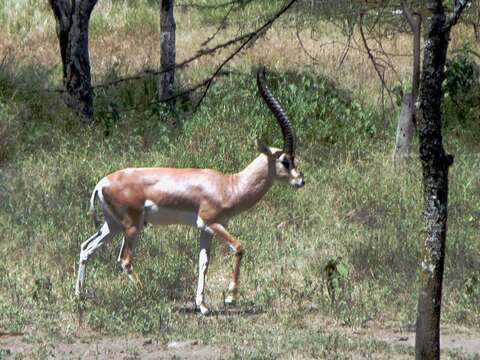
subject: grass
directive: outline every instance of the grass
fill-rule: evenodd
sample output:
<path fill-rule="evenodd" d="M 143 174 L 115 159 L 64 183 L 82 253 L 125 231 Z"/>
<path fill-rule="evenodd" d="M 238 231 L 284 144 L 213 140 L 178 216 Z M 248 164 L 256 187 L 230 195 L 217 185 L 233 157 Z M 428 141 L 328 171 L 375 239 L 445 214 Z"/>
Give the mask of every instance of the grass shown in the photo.
<path fill-rule="evenodd" d="M 383 113 L 365 94 L 375 94 L 366 70 L 363 80 L 350 75 L 340 87 L 341 71 L 326 79 L 320 70 L 298 69 L 292 57 L 278 54 L 294 52 L 292 35 L 278 28 L 232 66 L 244 72 L 224 77 L 213 87 L 199 110 L 191 115 L 192 104 L 189 98 L 179 100 L 179 112 L 173 115 L 158 105 L 142 106 L 130 112 L 117 111 L 150 100 L 156 90 L 154 79 L 96 92 L 95 102 L 97 114 L 95 125 L 83 126 L 65 109 L 59 95 L 38 90 L 58 80 L 58 60 L 54 49 L 33 68 L 33 58 L 24 58 L 24 47 L 6 57 L 0 68 L 0 225 L 4 231 L 0 233 L 0 328 L 9 331 L 28 331 L 41 359 L 51 351 L 49 344 L 73 341 L 78 332 L 86 328 L 105 336 L 139 333 L 157 337 L 162 342 L 190 337 L 219 346 L 228 346 L 235 358 L 289 358 L 294 357 L 353 358 L 379 352 L 387 358 L 399 353 L 411 355 L 409 349 L 398 349 L 373 339 L 358 338 L 344 329 L 378 324 L 382 326 L 411 328 L 415 322 L 419 249 L 423 238 L 421 169 L 415 156 L 403 178 L 392 169 L 391 159 L 396 113 Z M 238 171 L 256 156 L 254 140 L 260 137 L 272 146 L 282 146 L 278 128 L 258 96 L 249 65 L 263 60 L 270 65 L 269 82 L 295 123 L 298 139 L 298 163 L 305 175 L 307 186 L 299 192 L 276 185 L 257 208 L 233 220 L 230 229 L 245 245 L 240 302 L 235 310 L 224 309 L 222 300 L 229 280 L 233 258 L 222 244 L 215 243 L 207 284 L 207 300 L 215 314 L 205 319 L 191 313 L 196 278 L 197 230 L 180 227 L 148 227 L 141 236 L 135 265 L 147 286 L 142 292 L 130 285 L 116 262 L 120 241 L 119 237 L 103 248 L 87 268 L 87 296 L 82 302 L 72 296 L 80 243 L 94 232 L 87 210 L 87 201 L 95 183 L 107 173 L 128 166 L 210 167 L 227 172 Z M 457 156 L 451 171 L 449 232 L 447 244 L 443 317 L 445 322 L 477 327 L 480 321 L 478 239 L 479 213 L 478 144 L 470 140 L 471 134 L 458 127 L 446 128 L 446 147 Z M 138 14 L 127 20 L 128 9 L 112 2 L 102 2 L 92 35 L 104 38 L 92 40 L 96 76 L 99 82 L 148 65 L 141 53 L 134 57 L 130 51 L 117 58 L 118 66 L 112 66 L 113 45 L 125 30 L 125 45 L 135 52 L 135 39 L 142 37 L 146 50 L 154 38 L 155 11 L 145 3 L 136 10 Z M 197 44 L 198 37 L 188 38 L 187 22 L 200 20 L 188 14 L 179 24 L 180 49 Z M 185 82 L 206 67 L 206 59 L 179 76 Z M 368 64 L 350 56 L 345 61 L 344 71 Z M 136 16 L 147 19 L 144 29 L 132 24 Z M 324 62 L 334 68 L 333 56 L 326 51 Z M 366 84 L 363 92 L 349 91 L 362 81 Z M 324 267 L 335 264 L 333 275 L 328 275 Z M 43 34 L 41 38 L 54 43 L 54 36 Z M 14 36 L 22 32 L 6 25 Z M 34 30 L 28 30 L 34 40 L 40 37 Z M 109 12 L 121 21 L 110 22 Z M 102 41 L 112 48 L 102 50 Z"/>

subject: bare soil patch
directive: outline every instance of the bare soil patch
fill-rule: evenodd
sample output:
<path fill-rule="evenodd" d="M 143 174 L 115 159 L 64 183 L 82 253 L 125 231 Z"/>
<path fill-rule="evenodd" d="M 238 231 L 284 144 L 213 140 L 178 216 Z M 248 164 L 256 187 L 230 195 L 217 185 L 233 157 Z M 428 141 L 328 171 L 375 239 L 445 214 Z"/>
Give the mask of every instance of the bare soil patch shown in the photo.
<path fill-rule="evenodd" d="M 232 355 L 231 350 L 226 347 L 207 344 L 195 339 L 188 340 L 180 339 L 176 341 L 165 342 L 151 337 L 146 337 L 137 335 L 118 337 L 104 336 L 93 333 L 87 330 L 87 334 L 81 334 L 71 343 L 54 341 L 32 336 L 28 333 L 10 333 L 0 331 L 0 359 L 30 358 L 56 358 L 65 359 L 70 358 L 93 359 L 192 359 L 223 359 Z M 406 359 L 410 358 L 402 348 L 413 348 L 415 344 L 415 334 L 413 329 L 397 329 L 390 327 L 384 327 L 377 323 L 358 328 L 349 327 L 340 325 L 334 320 L 319 315 L 315 315 L 305 320 L 308 327 L 341 333 L 352 339 L 373 340 L 384 342 L 394 351 L 394 359 Z M 441 332 L 441 349 L 445 352 L 454 352 L 475 358 L 480 357 L 480 329 L 453 325 L 443 325 Z M 382 353 L 370 354 L 369 358 L 384 359 L 393 357 L 391 352 L 387 354 Z M 295 358 L 304 359 L 310 359 L 311 355 L 302 353 L 300 349 L 295 354 Z M 364 358 L 360 353 L 354 358 Z"/>
<path fill-rule="evenodd" d="M 376 323 L 369 324 L 364 327 L 356 328 L 341 326 L 333 320 L 322 316 L 316 315 L 307 320 L 307 324 L 313 328 L 318 328 L 323 327 L 324 330 L 336 331 L 351 337 L 381 341 L 393 346 L 415 347 L 415 335 L 414 328 L 409 329 L 401 328 L 396 329 Z M 441 351 L 453 351 L 462 353 L 466 355 L 480 355 L 480 328 L 468 328 L 463 326 L 446 324 L 441 327 Z M 399 353 L 399 358 L 402 358 Z"/>
<path fill-rule="evenodd" d="M 28 359 L 49 357 L 63 359 L 73 358 L 90 359 L 172 359 L 220 359 L 228 357 L 230 353 L 228 349 L 205 344 L 197 340 L 173 341 L 166 343 L 159 342 L 153 338 L 143 337 L 121 337 L 81 338 L 72 343 L 57 343 L 32 341 L 24 336 L 9 336 L 0 336 L 0 359 L 12 359 L 20 357 Z"/>
<path fill-rule="evenodd" d="M 446 325 L 441 328 L 440 346 L 441 350 L 454 351 L 458 351 L 467 354 L 476 354 L 480 355 L 480 330 L 457 326 Z M 392 344 L 404 345 L 414 347 L 415 345 L 415 333 L 412 331 L 402 330 L 394 331 L 391 329 L 380 329 L 369 329 L 368 333 L 376 339 Z"/>

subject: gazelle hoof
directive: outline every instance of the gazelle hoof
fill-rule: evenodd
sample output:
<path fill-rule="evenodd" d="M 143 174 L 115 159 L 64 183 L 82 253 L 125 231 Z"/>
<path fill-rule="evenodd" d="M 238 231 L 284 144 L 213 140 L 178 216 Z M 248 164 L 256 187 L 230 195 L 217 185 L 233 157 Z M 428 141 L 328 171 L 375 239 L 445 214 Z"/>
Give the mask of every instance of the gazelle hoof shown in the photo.
<path fill-rule="evenodd" d="M 236 301 L 237 302 L 233 295 L 227 295 L 225 298 L 224 303 L 225 305 L 232 306 L 236 305 Z"/>
<path fill-rule="evenodd" d="M 202 304 L 197 307 L 197 310 L 199 310 L 201 315 L 205 316 L 209 314 L 210 312 L 210 310 L 203 304 Z"/>

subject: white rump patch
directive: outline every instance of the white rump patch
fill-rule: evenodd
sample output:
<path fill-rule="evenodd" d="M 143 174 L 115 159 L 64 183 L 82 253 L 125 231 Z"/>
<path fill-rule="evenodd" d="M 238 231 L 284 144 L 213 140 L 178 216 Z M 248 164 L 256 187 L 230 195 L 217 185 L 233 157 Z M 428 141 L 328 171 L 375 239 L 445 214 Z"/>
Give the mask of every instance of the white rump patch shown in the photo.
<path fill-rule="evenodd" d="M 107 177 L 103 177 L 97 184 L 96 187 L 95 187 L 97 191 L 98 197 L 103 204 L 104 201 L 103 192 L 103 188 L 108 186 L 110 185 L 110 181 Z"/>

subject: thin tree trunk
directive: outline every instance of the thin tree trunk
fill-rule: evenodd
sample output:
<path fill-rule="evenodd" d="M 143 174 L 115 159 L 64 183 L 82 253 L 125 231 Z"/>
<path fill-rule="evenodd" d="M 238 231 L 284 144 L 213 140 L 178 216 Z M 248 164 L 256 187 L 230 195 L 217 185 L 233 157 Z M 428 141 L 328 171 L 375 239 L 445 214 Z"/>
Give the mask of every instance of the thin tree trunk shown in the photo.
<path fill-rule="evenodd" d="M 447 19 L 442 0 L 430 0 L 427 5 L 432 12 L 430 19 L 430 26 L 424 42 L 424 53 L 422 75 L 420 85 L 420 109 L 418 122 L 420 153 L 423 175 L 426 231 L 421 264 L 420 289 L 417 312 L 416 335 L 416 359 L 440 359 L 440 325 L 442 286 L 444 266 L 448 210 L 448 173 L 449 167 L 453 162 L 453 157 L 445 152 L 442 140 L 442 120 L 441 105 L 443 94 L 442 85 L 445 75 L 444 71 L 449 40 L 450 29 L 456 22 L 467 1 L 461 1 L 457 3 L 459 8 Z"/>
<path fill-rule="evenodd" d="M 413 60 L 412 83 L 412 93 L 413 103 L 415 106 L 418 96 L 419 90 L 420 68 L 420 61 L 421 53 L 420 49 L 421 41 L 421 30 L 422 18 L 420 14 L 413 14 L 413 23 L 412 27 L 413 35 Z M 415 117 L 415 110 L 413 113 Z M 415 118 L 414 121 L 415 124 Z"/>
<path fill-rule="evenodd" d="M 161 69 L 167 71 L 161 74 L 159 80 L 159 96 L 160 100 L 171 99 L 167 102 L 172 110 L 175 108 L 175 101 L 172 97 L 174 93 L 175 71 L 176 45 L 175 47 L 175 33 L 176 27 L 173 10 L 174 10 L 174 0 L 161 0 L 160 9 L 160 27 Z"/>
<path fill-rule="evenodd" d="M 67 78 L 66 77 L 67 50 L 68 46 L 68 36 L 71 25 L 71 0 L 50 0 L 50 5 L 54 13 L 56 21 L 56 29 L 57 35 L 59 42 L 60 50 L 63 68 L 63 79 Z"/>
<path fill-rule="evenodd" d="M 472 24 L 474 32 L 476 42 L 480 42 L 480 30 L 479 25 L 475 22 L 472 23 Z"/>
<path fill-rule="evenodd" d="M 397 171 L 400 169 L 402 164 L 410 157 L 411 143 L 413 138 L 414 130 L 413 116 L 414 110 L 413 97 L 411 93 L 407 93 L 402 99 L 402 105 L 397 128 L 395 146 L 393 157 L 394 166 Z"/>
<path fill-rule="evenodd" d="M 63 81 L 65 89 L 64 101 L 69 107 L 82 116 L 85 120 L 90 121 L 93 117 L 93 104 L 88 43 L 88 28 L 90 16 L 97 0 L 50 0 L 50 5 L 54 13 L 57 24 L 57 34 L 59 42 L 63 68 Z"/>
<path fill-rule="evenodd" d="M 415 117 L 416 113 L 416 103 L 418 96 L 419 88 L 420 66 L 420 42 L 422 18 L 420 14 L 412 13 L 403 0 L 401 4 L 404 15 L 412 30 L 413 36 L 413 56 L 412 79 L 412 89 L 411 94 L 406 94 L 402 100 L 402 106 L 397 128 L 395 148 L 393 155 L 394 168 L 399 169 L 403 163 L 410 158 L 411 140 L 412 142 L 416 121 Z"/>

